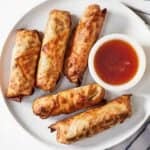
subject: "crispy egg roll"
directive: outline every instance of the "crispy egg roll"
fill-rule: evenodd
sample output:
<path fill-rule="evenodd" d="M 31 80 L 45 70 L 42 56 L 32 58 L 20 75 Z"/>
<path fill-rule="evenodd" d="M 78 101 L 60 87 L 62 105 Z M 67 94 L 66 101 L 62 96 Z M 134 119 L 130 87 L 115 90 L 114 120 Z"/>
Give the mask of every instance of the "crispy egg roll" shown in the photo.
<path fill-rule="evenodd" d="M 61 74 L 62 70 L 64 57 L 65 51 L 67 44 L 68 39 L 70 34 L 71 28 L 71 16 L 69 12 L 60 10 L 52 10 L 54 11 L 50 12 L 49 17 L 47 24 L 41 50 L 40 58 L 39 62 L 38 67 L 36 82 L 37 87 L 42 88 L 40 89 L 52 91 L 55 87 L 58 80 Z"/>
<path fill-rule="evenodd" d="M 131 113 L 130 95 L 124 95 L 122 96 L 117 98 L 107 103 L 106 105 L 97 107 L 96 108 L 92 108 L 82 113 L 76 115 L 72 117 L 59 121 L 54 124 L 50 125 L 51 132 L 52 131 L 57 131 L 57 141 L 64 144 L 68 144 L 76 141 L 84 137 L 88 137 L 93 135 L 104 130 L 109 128 L 118 123 L 122 123 L 126 118 L 130 117 Z"/>
<path fill-rule="evenodd" d="M 15 44 L 13 50 L 12 62 L 11 66 L 11 70 L 7 94 L 6 94 L 8 98 L 16 98 L 12 100 L 20 101 L 23 96 L 31 95 L 32 94 L 35 82 L 35 76 L 38 58 L 39 58 L 41 43 L 41 39 L 39 33 L 35 30 L 19 29 L 21 30 L 17 30 Z"/>
<path fill-rule="evenodd" d="M 98 103 L 103 100 L 104 94 L 105 92 L 103 88 L 97 84 L 91 84 L 84 86 L 67 90 L 59 92 L 59 93 L 52 95 L 44 96 L 36 99 L 33 103 L 32 108 L 34 113 L 42 118 L 46 118 L 50 116 L 60 115 L 61 114 L 66 114 L 74 112 L 80 109 L 85 108 Z"/>
<path fill-rule="evenodd" d="M 79 22 L 71 39 L 71 42 L 70 47 L 67 51 L 64 66 L 64 73 L 69 80 L 74 83 L 79 84 L 81 83 L 82 78 L 87 66 L 87 63 L 90 50 L 94 43 L 97 39 L 99 34 L 100 34 L 106 14 L 106 9 L 101 10 L 99 6 L 100 5 L 92 4 L 94 5 L 89 5 L 85 11 L 84 14 Z"/>

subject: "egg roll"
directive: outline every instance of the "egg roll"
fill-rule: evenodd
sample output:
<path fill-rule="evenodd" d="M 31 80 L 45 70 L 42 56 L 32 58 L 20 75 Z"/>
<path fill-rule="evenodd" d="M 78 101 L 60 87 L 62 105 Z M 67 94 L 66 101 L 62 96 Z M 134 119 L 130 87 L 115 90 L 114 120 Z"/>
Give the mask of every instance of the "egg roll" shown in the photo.
<path fill-rule="evenodd" d="M 13 53 L 11 65 L 11 70 L 9 82 L 6 96 L 9 98 L 15 98 L 12 100 L 20 101 L 23 96 L 31 95 L 32 94 L 35 83 L 35 75 L 37 66 L 37 62 L 39 57 L 41 44 L 41 39 L 39 34 L 36 30 L 20 29 L 21 30 L 17 30 L 15 44 L 13 49 Z"/>
<path fill-rule="evenodd" d="M 55 131 L 57 132 L 57 141 L 64 144 L 68 144 L 76 141 L 82 138 L 91 136 L 102 131 L 107 129 L 118 123 L 122 123 L 126 118 L 130 117 L 132 112 L 131 109 L 130 99 L 130 95 L 124 95 L 122 96 L 117 98 L 107 103 L 106 105 L 97 107 L 96 108 L 92 108 L 86 111 L 71 117 L 57 122 L 49 126 L 52 132 Z"/>
<path fill-rule="evenodd" d="M 59 92 L 59 93 L 52 95 L 44 96 L 36 99 L 33 103 L 32 107 L 34 114 L 35 114 L 44 119 L 50 116 L 54 116 L 62 114 L 66 114 L 74 112 L 80 109 L 82 109 L 98 103 L 102 101 L 104 96 L 105 91 L 104 90 L 102 87 L 97 84 L 90 84 L 85 86 L 84 86 L 67 90 Z"/>
<path fill-rule="evenodd" d="M 64 75 L 72 82 L 80 85 L 85 71 L 86 70 L 89 53 L 91 48 L 97 39 L 101 31 L 106 14 L 107 10 L 105 9 L 100 9 L 99 5 L 93 4 L 94 5 L 89 5 L 86 9 L 77 26 L 71 39 L 71 42 L 70 47 L 67 51 L 64 66 Z"/>
<path fill-rule="evenodd" d="M 62 71 L 63 64 L 65 51 L 66 49 L 68 39 L 70 34 L 71 28 L 71 16 L 69 12 L 60 10 L 52 10 L 54 11 L 50 12 L 49 17 L 46 28 L 44 38 L 42 44 L 41 52 L 38 66 L 36 82 L 37 87 L 41 88 L 41 89 L 50 91 L 54 90 L 55 87 L 57 82 L 58 81 Z"/>

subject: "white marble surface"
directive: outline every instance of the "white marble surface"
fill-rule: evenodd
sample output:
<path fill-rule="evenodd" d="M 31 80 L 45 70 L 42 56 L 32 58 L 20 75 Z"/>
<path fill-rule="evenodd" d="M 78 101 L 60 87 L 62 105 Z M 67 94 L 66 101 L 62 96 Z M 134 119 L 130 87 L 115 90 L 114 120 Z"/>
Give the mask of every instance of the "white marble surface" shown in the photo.
<path fill-rule="evenodd" d="M 2 101 L 2 99 L 0 96 L 0 149 L 5 150 L 11 150 L 9 149 L 18 150 L 26 150 L 30 148 L 30 149 L 43 150 L 50 149 L 37 141 L 25 132 L 15 121 L 9 113 Z M 0 3 L 0 26 L 1 24 L 0 33 L 0 48 L 2 48 L 3 43 L 9 31 L 17 20 L 28 10 L 34 6 L 45 0 L 1 0 Z M 124 150 L 125 147 L 129 140 L 118 146 L 113 148 L 113 150 Z"/>

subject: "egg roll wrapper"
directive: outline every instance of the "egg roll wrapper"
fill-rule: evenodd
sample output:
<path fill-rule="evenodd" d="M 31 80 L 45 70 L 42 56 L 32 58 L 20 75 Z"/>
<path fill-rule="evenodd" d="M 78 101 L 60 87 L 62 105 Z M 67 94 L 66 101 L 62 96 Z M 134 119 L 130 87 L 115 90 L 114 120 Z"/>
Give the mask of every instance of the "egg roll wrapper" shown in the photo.
<path fill-rule="evenodd" d="M 83 75 L 87 67 L 87 63 L 90 50 L 97 39 L 102 29 L 103 24 L 106 14 L 106 9 L 101 10 L 99 6 L 100 5 L 92 4 L 94 5 L 89 5 L 86 9 L 74 32 L 72 37 L 71 40 L 70 48 L 67 51 L 64 67 L 64 73 L 68 79 L 72 82 L 80 85 L 82 80 Z"/>
<path fill-rule="evenodd" d="M 51 131 L 56 131 L 57 133 L 57 141 L 64 144 L 68 144 L 77 141 L 82 138 L 91 136 L 95 134 L 103 131 L 109 128 L 118 123 L 122 123 L 125 119 L 131 116 L 131 112 L 130 95 L 126 95 L 119 97 L 107 103 L 106 105 L 97 107 L 96 108 L 92 108 L 86 111 L 76 115 L 57 122 L 51 125 L 50 126 Z"/>
<path fill-rule="evenodd" d="M 74 112 L 80 109 L 82 109 L 96 104 L 102 101 L 104 97 L 104 94 L 105 92 L 103 88 L 97 84 L 90 84 L 85 86 L 84 86 L 67 90 L 59 92 L 59 93 L 38 98 L 34 101 L 32 107 L 34 114 L 35 114 L 44 119 L 50 116 L 53 116 L 62 114 L 66 114 Z"/>
<path fill-rule="evenodd" d="M 38 60 L 40 52 L 41 44 L 41 39 L 39 33 L 35 30 L 21 29 L 16 31 L 16 37 L 15 44 L 13 50 L 13 54 L 11 64 L 11 70 L 8 87 L 6 96 L 9 98 L 13 98 L 13 100 L 20 101 L 23 96 L 31 95 L 32 94 L 35 83 L 35 76 Z"/>
<path fill-rule="evenodd" d="M 47 24 L 41 50 L 40 58 L 38 66 L 37 76 L 36 83 L 37 87 L 41 88 L 41 89 L 50 91 L 54 90 L 55 87 L 57 82 L 58 81 L 62 71 L 63 64 L 65 51 L 66 49 L 68 39 L 70 34 L 71 28 L 71 16 L 69 12 L 60 10 L 52 10 L 54 11 L 50 12 L 49 17 Z"/>

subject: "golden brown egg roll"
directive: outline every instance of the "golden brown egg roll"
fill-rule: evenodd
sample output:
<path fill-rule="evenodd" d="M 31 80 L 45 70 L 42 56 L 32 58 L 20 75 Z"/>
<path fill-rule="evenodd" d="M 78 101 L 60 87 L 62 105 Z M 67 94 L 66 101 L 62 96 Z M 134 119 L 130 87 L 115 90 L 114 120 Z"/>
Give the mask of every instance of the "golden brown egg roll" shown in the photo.
<path fill-rule="evenodd" d="M 67 44 L 68 39 L 70 34 L 71 28 L 71 16 L 69 12 L 60 10 L 54 10 L 49 14 L 49 18 L 47 24 L 41 50 L 40 58 L 38 66 L 37 76 L 36 83 L 37 87 L 38 87 L 44 90 L 48 90 L 52 91 L 55 87 L 58 80 L 61 74 L 62 70 L 64 57 L 65 51 Z"/>
<path fill-rule="evenodd" d="M 11 70 L 7 94 L 6 94 L 8 98 L 16 98 L 12 100 L 20 101 L 23 96 L 31 95 L 32 94 L 35 82 L 35 76 L 38 58 L 39 58 L 41 44 L 41 40 L 38 32 L 34 30 L 20 29 L 21 30 L 17 30 L 15 44 L 13 49 L 13 53 L 11 66 Z"/>
<path fill-rule="evenodd" d="M 64 66 L 64 73 L 71 82 L 78 84 L 80 84 L 84 73 L 86 69 L 87 65 L 88 58 L 90 50 L 94 43 L 97 39 L 99 34 L 100 34 L 106 14 L 106 9 L 101 10 L 99 6 L 99 5 L 94 4 L 89 6 L 88 6 L 84 13 L 84 14 L 78 24 L 72 37 L 70 47 L 67 51 Z"/>
<path fill-rule="evenodd" d="M 42 118 L 46 118 L 50 116 L 53 116 L 62 114 L 66 114 L 74 112 L 80 109 L 85 108 L 98 103 L 103 100 L 104 94 L 105 92 L 103 88 L 97 84 L 90 84 L 85 86 L 84 86 L 67 90 L 66 91 L 62 91 L 56 94 L 52 95 L 50 95 L 38 98 L 33 102 L 32 108 L 34 113 Z"/>
<path fill-rule="evenodd" d="M 117 98 L 107 103 L 106 105 L 97 107 L 96 108 L 92 108 L 82 113 L 76 115 L 72 117 L 59 121 L 54 124 L 50 125 L 51 132 L 52 131 L 57 131 L 57 141 L 64 144 L 68 144 L 76 141 L 84 137 L 88 137 L 93 135 L 106 129 L 109 128 L 118 123 L 121 123 L 127 118 L 131 115 L 131 108 L 130 99 L 130 95 L 124 95 L 122 96 Z"/>

